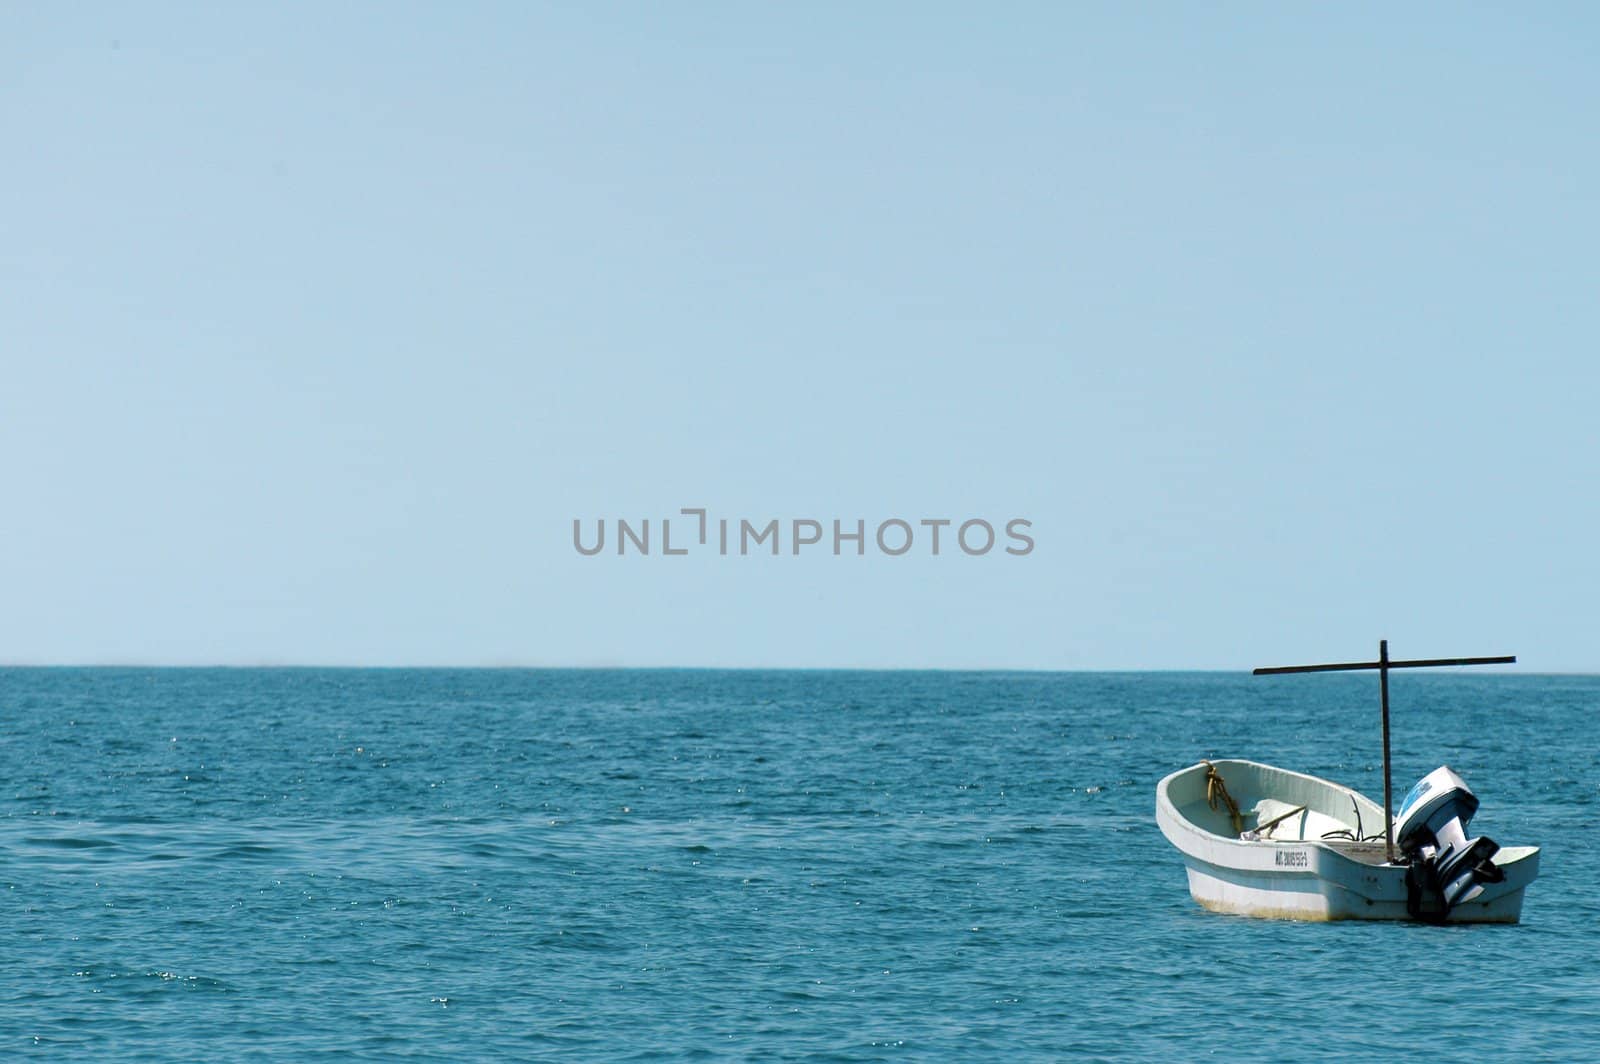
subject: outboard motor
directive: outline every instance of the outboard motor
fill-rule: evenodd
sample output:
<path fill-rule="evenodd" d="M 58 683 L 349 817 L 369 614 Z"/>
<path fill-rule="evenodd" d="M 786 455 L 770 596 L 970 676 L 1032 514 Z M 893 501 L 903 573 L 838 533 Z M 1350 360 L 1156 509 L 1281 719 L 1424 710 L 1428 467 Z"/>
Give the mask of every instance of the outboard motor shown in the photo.
<path fill-rule="evenodd" d="M 1480 802 L 1458 775 L 1445 765 L 1428 774 L 1416 784 L 1402 802 L 1395 821 L 1395 841 L 1410 866 L 1407 874 L 1408 910 L 1413 917 L 1443 919 L 1457 905 L 1479 896 L 1487 883 L 1501 882 L 1505 875 L 1490 859 L 1498 850 L 1497 844 L 1485 837 L 1467 839 L 1466 829 Z"/>

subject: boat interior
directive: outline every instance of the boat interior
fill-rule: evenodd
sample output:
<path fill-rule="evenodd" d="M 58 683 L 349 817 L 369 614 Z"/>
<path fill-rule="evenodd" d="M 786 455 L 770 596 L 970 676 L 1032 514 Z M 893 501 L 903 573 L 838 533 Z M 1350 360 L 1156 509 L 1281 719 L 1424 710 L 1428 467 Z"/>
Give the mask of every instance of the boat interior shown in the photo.
<path fill-rule="evenodd" d="M 1180 814 L 1200 828 L 1221 837 L 1289 841 L 1325 841 L 1361 860 L 1371 850 L 1380 862 L 1383 858 L 1383 809 L 1357 792 L 1311 777 L 1251 762 L 1222 760 L 1202 763 L 1174 780 L 1168 795 Z"/>

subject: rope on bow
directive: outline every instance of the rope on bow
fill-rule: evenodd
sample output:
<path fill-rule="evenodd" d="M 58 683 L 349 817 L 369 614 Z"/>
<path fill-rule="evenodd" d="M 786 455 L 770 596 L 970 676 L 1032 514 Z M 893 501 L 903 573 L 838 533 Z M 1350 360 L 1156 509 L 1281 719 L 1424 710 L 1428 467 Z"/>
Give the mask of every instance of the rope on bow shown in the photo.
<path fill-rule="evenodd" d="M 1223 777 L 1209 760 L 1201 760 L 1207 766 L 1206 783 L 1206 794 L 1208 805 L 1212 810 L 1217 810 L 1219 801 L 1225 804 L 1236 837 L 1242 832 L 1242 818 L 1237 804 L 1227 790 Z"/>

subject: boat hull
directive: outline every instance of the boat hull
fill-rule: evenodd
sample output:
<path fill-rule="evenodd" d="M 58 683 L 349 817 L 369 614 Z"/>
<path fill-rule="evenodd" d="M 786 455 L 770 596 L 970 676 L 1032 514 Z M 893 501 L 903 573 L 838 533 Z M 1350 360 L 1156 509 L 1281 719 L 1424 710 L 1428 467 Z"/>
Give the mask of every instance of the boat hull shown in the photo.
<path fill-rule="evenodd" d="M 1381 843 L 1332 842 L 1316 836 L 1243 840 L 1215 830 L 1204 796 L 1205 763 L 1168 776 L 1158 788 L 1157 819 L 1162 831 L 1184 857 L 1191 897 L 1202 906 L 1213 911 L 1258 917 L 1299 920 L 1410 920 L 1405 866 L 1384 863 Z M 1267 795 L 1287 794 L 1290 801 L 1305 804 L 1321 817 L 1338 819 L 1343 804 L 1363 812 L 1346 818 L 1370 828 L 1375 805 L 1355 792 L 1323 780 L 1251 762 L 1218 760 L 1215 767 L 1238 793 L 1241 809 Z M 1526 887 L 1537 877 L 1539 854 L 1537 847 L 1502 847 L 1493 858 L 1506 877 L 1499 883 L 1487 884 L 1482 894 L 1451 909 L 1443 923 L 1517 923 L 1520 919 Z"/>

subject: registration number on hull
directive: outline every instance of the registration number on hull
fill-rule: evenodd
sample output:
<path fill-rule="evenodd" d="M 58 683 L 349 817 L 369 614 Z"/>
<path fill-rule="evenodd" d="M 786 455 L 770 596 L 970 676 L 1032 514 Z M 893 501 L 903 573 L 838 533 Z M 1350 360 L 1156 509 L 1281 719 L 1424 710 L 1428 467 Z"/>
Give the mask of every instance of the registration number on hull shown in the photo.
<path fill-rule="evenodd" d="M 1275 854 L 1275 865 L 1290 868 L 1304 868 L 1309 867 L 1309 853 L 1305 850 L 1297 850 L 1293 851 L 1277 850 Z"/>

